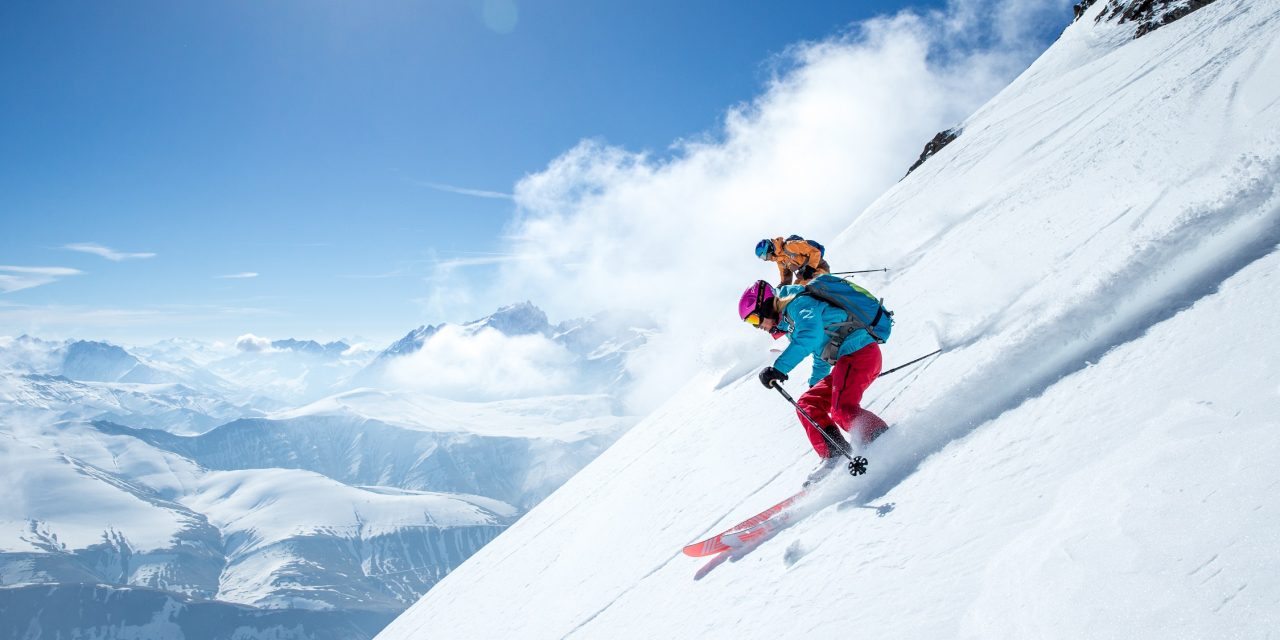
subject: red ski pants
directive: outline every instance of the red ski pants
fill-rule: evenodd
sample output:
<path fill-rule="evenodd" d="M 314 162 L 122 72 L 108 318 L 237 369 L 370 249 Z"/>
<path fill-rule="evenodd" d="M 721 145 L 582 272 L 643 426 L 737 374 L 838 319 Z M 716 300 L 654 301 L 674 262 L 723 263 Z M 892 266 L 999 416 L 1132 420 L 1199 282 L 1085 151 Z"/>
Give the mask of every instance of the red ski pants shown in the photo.
<path fill-rule="evenodd" d="M 829 375 L 821 380 L 798 398 L 797 405 L 821 426 L 835 425 L 848 433 L 856 426 L 858 430 L 857 435 L 863 444 L 867 444 L 887 428 L 887 424 L 875 414 L 859 407 L 864 392 L 878 376 L 882 368 L 882 356 L 878 344 L 873 343 L 838 360 Z M 830 455 L 825 437 L 797 412 L 799 418 L 815 451 L 824 458 Z"/>

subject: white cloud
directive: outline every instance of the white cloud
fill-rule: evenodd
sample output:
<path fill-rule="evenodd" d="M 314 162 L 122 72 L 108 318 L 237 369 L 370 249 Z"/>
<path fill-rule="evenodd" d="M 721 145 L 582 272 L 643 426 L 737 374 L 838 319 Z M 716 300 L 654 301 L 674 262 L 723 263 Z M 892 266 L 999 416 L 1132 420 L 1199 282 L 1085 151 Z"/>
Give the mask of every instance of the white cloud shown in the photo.
<path fill-rule="evenodd" d="M 217 279 L 247 279 L 256 278 L 260 275 L 255 272 L 242 272 L 238 273 L 216 276 Z"/>
<path fill-rule="evenodd" d="M 120 261 L 132 259 L 142 259 L 155 257 L 156 253 L 144 252 L 136 253 L 120 252 L 96 243 L 74 243 L 62 246 L 63 249 L 93 254 L 112 261 Z"/>
<path fill-rule="evenodd" d="M 0 292 L 8 293 L 52 283 L 64 277 L 83 274 L 78 269 L 59 267 L 34 267 L 6 266 L 0 265 Z"/>
<path fill-rule="evenodd" d="M 247 352 L 269 352 L 274 351 L 270 340 L 249 333 L 239 336 L 236 340 L 235 347 L 238 351 Z"/>
<path fill-rule="evenodd" d="M 339 355 L 344 358 L 352 358 L 361 357 L 380 350 L 382 346 L 369 342 L 356 342 L 351 345 Z"/>
<path fill-rule="evenodd" d="M 390 361 L 386 375 L 387 381 L 396 386 L 442 397 L 479 401 L 546 395 L 570 391 L 575 381 L 572 371 L 573 356 L 562 346 L 540 335 L 508 336 L 498 331 L 486 328 L 474 333 L 450 324 L 428 339 L 419 352 Z"/>
<path fill-rule="evenodd" d="M 414 184 L 440 191 L 462 195 L 492 199 L 512 199 L 513 195 L 508 193 L 460 187 L 441 183 L 421 181 L 413 180 Z"/>
<path fill-rule="evenodd" d="M 899 14 L 866 21 L 829 40 L 795 46 L 776 62 L 776 75 L 757 99 L 728 111 L 719 132 L 675 144 L 669 157 L 658 158 L 586 140 L 517 184 L 514 194 L 518 212 L 505 253 L 524 257 L 502 265 L 498 279 L 435 281 L 432 307 L 461 301 L 505 298 L 501 292 L 518 291 L 555 315 L 572 318 L 602 308 L 643 308 L 666 324 L 645 357 L 636 359 L 647 396 L 634 398 L 639 409 L 658 401 L 702 360 L 724 351 L 714 343 L 754 339 L 735 334 L 737 296 L 754 278 L 776 278 L 776 269 L 755 259 L 751 250 L 759 238 L 795 233 L 821 240 L 832 238 L 900 178 L 934 133 L 958 124 L 1029 64 L 1037 49 L 1027 36 L 1050 15 L 1065 28 L 1070 16 L 1067 0 L 1025 0 L 993 5 L 975 0 L 955 0 L 943 11 Z M 846 269 L 892 266 L 860 263 L 857 256 L 833 256 L 833 266 Z"/>

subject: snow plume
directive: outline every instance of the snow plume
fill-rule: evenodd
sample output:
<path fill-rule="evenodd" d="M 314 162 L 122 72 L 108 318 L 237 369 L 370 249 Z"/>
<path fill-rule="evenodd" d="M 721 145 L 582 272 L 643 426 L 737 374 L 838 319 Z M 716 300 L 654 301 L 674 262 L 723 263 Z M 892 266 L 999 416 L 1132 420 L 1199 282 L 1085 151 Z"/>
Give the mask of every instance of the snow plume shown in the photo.
<path fill-rule="evenodd" d="M 642 391 L 631 398 L 634 409 L 645 410 L 682 382 L 694 366 L 740 360 L 747 343 L 763 347 L 768 340 L 738 324 L 735 308 L 739 293 L 757 278 L 777 279 L 776 269 L 755 259 L 751 249 L 759 239 L 795 233 L 821 240 L 830 239 L 900 177 L 936 131 L 955 126 L 1023 69 L 1040 49 L 1032 34 L 1043 31 L 1044 20 L 1069 23 L 1069 1 L 1030 0 L 993 6 L 971 0 L 956 0 L 945 11 L 901 13 L 865 21 L 828 40 L 797 45 L 775 60 L 775 74 L 758 98 L 728 110 L 718 131 L 674 144 L 668 155 L 633 152 L 588 139 L 515 185 L 514 197 L 519 213 L 506 251 L 518 257 L 503 265 L 493 293 L 516 290 L 563 318 L 584 315 L 601 308 L 641 308 L 665 323 L 664 331 L 632 365 Z M 859 255 L 831 255 L 830 262 L 838 269 L 894 267 L 890 264 L 865 264 Z M 476 287 L 457 282 L 458 292 L 443 290 L 438 295 L 482 298 Z"/>
<path fill-rule="evenodd" d="M 236 339 L 235 346 L 238 351 L 247 352 L 269 352 L 274 350 L 269 339 L 262 338 L 250 333 L 251 334 L 244 334 Z"/>
<path fill-rule="evenodd" d="M 557 394 L 570 391 L 574 383 L 572 354 L 562 346 L 539 334 L 509 336 L 490 328 L 472 332 L 465 328 L 448 325 L 430 337 L 420 350 L 410 355 L 392 360 L 387 369 L 386 380 L 393 385 L 442 397 L 471 401 L 482 401 Z"/>

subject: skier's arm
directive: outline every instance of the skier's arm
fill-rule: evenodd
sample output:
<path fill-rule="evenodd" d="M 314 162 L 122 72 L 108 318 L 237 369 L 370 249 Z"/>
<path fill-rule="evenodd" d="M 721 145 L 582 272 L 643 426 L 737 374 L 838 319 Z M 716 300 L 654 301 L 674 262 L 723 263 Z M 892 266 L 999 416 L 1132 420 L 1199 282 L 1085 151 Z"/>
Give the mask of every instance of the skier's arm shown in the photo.
<path fill-rule="evenodd" d="M 798 301 L 792 303 L 793 308 L 788 312 L 794 327 L 790 334 L 790 344 L 776 360 L 773 366 L 784 373 L 788 373 L 806 357 L 820 347 L 825 337 L 821 316 L 818 309 L 807 306 Z"/>
<path fill-rule="evenodd" d="M 780 256 L 777 261 L 777 265 L 780 273 L 780 286 L 786 286 L 792 283 L 792 273 L 785 263 L 785 258 Z"/>
<path fill-rule="evenodd" d="M 832 368 L 830 364 L 814 355 L 812 372 L 809 381 L 809 386 L 811 387 L 816 384 L 828 375 L 829 375 Z"/>

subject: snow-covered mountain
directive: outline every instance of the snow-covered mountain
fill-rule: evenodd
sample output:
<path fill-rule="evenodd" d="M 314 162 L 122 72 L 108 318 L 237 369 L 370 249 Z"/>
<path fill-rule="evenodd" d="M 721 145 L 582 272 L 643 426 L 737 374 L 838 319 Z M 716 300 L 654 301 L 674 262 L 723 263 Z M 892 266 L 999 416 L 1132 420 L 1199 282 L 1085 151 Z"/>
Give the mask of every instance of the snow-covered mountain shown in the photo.
<path fill-rule="evenodd" d="M 107 343 L 81 340 L 72 342 L 66 346 L 61 371 L 62 375 L 76 380 L 106 382 L 171 382 L 174 380 L 155 380 L 163 375 L 143 364 L 136 358 L 121 348 Z"/>
<path fill-rule="evenodd" d="M 342 356 L 350 350 L 351 346 L 344 342 L 337 341 L 321 344 L 313 340 L 302 341 L 293 339 L 271 341 L 271 348 L 278 350 L 285 350 L 320 355 L 325 355 L 333 357 Z"/>
<path fill-rule="evenodd" d="M 160 430 L 137 430 L 109 423 L 45 423 L 25 413 L 15 435 L 0 429 L 0 457 L 7 497 L 0 509 L 0 581 L 5 585 L 60 585 L 80 583 L 135 586 L 165 591 L 176 601 L 191 597 L 252 606 L 242 611 L 245 624 L 255 624 L 263 608 L 345 612 L 347 625 L 372 616 L 384 624 L 612 442 L 629 420 L 585 419 L 578 432 L 548 416 L 542 429 L 531 416 L 509 436 L 471 435 L 455 425 L 440 433 L 394 427 L 358 418 L 301 415 L 286 421 L 240 420 L 197 436 L 182 437 Z M 84 603 L 114 616 L 165 617 L 168 610 L 135 609 L 156 604 L 155 596 L 125 596 L 112 591 L 117 608 L 113 614 L 108 602 Z M 14 606 L 28 591 L 0 588 L 0 607 Z M 26 628 L 29 617 L 9 618 L 3 629 Z M 103 592 L 58 591 L 60 602 L 75 593 L 97 599 Z M 81 618 L 75 633 L 89 633 L 92 620 Z M 218 610 L 223 617 L 241 610 Z"/>
<path fill-rule="evenodd" d="M 58 376 L 82 383 L 180 384 L 199 393 L 220 396 L 237 405 L 251 404 L 260 409 L 275 409 L 302 404 L 351 388 L 350 379 L 376 356 L 376 352 L 337 341 L 322 343 L 312 340 L 285 339 L 270 341 L 243 340 L 235 346 L 217 345 L 191 340 L 167 340 L 153 345 L 129 347 L 88 340 L 47 341 L 27 336 L 0 339 L 0 371 Z"/>
<path fill-rule="evenodd" d="M 169 362 L 141 357 L 118 345 L 87 340 L 47 341 L 28 336 L 0 339 L 0 417 L 14 411 L 33 411 L 56 414 L 62 420 L 86 420 L 101 419 L 124 422 L 134 426 L 163 429 L 179 433 L 198 433 L 236 418 L 263 415 L 260 410 L 229 400 L 235 385 L 182 356 Z"/>
<path fill-rule="evenodd" d="M 25 336 L 0 340 L 0 608 L 0 637 L 226 637 L 249 638 L 367 638 L 612 443 L 635 419 L 615 414 L 615 401 L 604 395 L 535 397 L 487 403 L 464 402 L 413 392 L 342 386 L 376 354 L 339 342 L 245 339 L 239 348 L 176 340 L 137 349 L 89 341 L 49 342 Z M 125 383 L 142 369 L 171 373 L 181 382 Z M 514 320 L 487 325 L 518 333 L 522 326 Z M 283 370 L 297 385 L 272 386 Z"/>
<path fill-rule="evenodd" d="M 487 329 L 495 330 L 509 336 L 526 335 L 546 335 L 552 332 L 553 328 L 544 312 L 530 302 L 526 302 L 502 307 L 492 315 L 461 325 L 466 334 L 473 335 Z M 422 349 L 425 343 L 447 325 L 423 325 L 405 335 L 379 354 L 378 361 L 415 353 Z"/>
<path fill-rule="evenodd" d="M 897 314 L 886 367 L 944 346 L 943 355 L 876 382 L 864 402 L 894 426 L 867 450 L 870 474 L 829 478 L 783 529 L 756 543 L 709 559 L 692 560 L 680 547 L 731 526 L 797 490 L 815 460 L 790 407 L 758 384 L 754 374 L 770 357 L 745 354 L 735 366 L 706 371 L 386 628 L 378 638 L 772 638 L 869 636 L 893 638 L 1264 638 L 1280 627 L 1279 497 L 1280 343 L 1272 326 L 1280 300 L 1280 0 L 1128 1 L 1096 2 L 1022 76 L 957 128 L 961 133 L 859 215 L 826 248 L 833 267 L 852 257 L 896 268 L 866 282 Z M 788 386 L 799 394 L 805 371 L 797 371 Z"/>
<path fill-rule="evenodd" d="M 56 413 L 63 419 L 123 421 L 135 426 L 160 429 L 183 434 L 199 433 L 236 418 L 261 416 L 262 412 L 245 406 L 235 405 L 217 395 L 201 392 L 181 384 L 140 384 L 79 382 L 60 375 L 34 374 L 0 375 L 0 404 Z"/>
<path fill-rule="evenodd" d="M 509 430 L 502 419 L 510 414 L 485 403 L 476 410 L 495 419 L 476 433 L 464 426 L 474 420 L 459 410 L 464 404 L 441 402 L 454 413 L 444 417 L 434 430 L 398 427 L 346 412 L 333 414 L 294 412 L 295 417 L 282 420 L 240 419 L 197 436 L 183 437 L 156 430 L 137 430 L 103 422 L 94 423 L 102 433 L 130 436 L 161 450 L 181 455 L 207 469 L 221 470 L 283 468 L 309 470 L 350 485 L 387 486 L 410 490 L 431 490 L 488 496 L 525 509 L 537 503 L 615 440 L 631 420 L 599 414 L 566 420 L 533 420 L 548 426 L 531 429 L 527 418 L 513 415 Z M 575 401 L 571 398 L 550 398 L 531 405 L 538 407 Z M 610 405 L 599 401 L 591 406 L 606 413 Z M 418 424 L 430 421 L 424 416 Z"/>
<path fill-rule="evenodd" d="M 185 355 L 198 349 L 196 343 L 188 341 L 183 344 L 180 356 L 177 342 L 151 349 L 129 349 L 105 342 L 85 340 L 48 341 L 24 335 L 16 338 L 0 338 L 0 375 L 13 376 L 30 375 L 65 379 L 94 386 L 130 389 L 129 385 L 169 385 L 168 389 L 195 396 L 224 396 L 233 392 L 235 384 L 220 377 Z M 165 387 L 153 386 L 158 390 Z"/>
<path fill-rule="evenodd" d="M 289 339 L 269 342 L 265 348 L 247 347 L 243 341 L 233 354 L 206 364 L 207 370 L 226 380 L 234 381 L 235 388 L 230 395 L 240 401 L 264 408 L 279 408 L 306 403 L 350 388 L 349 379 L 367 365 L 374 354 L 365 352 L 353 352 L 344 342 L 333 342 L 322 345 L 316 342 Z"/>

